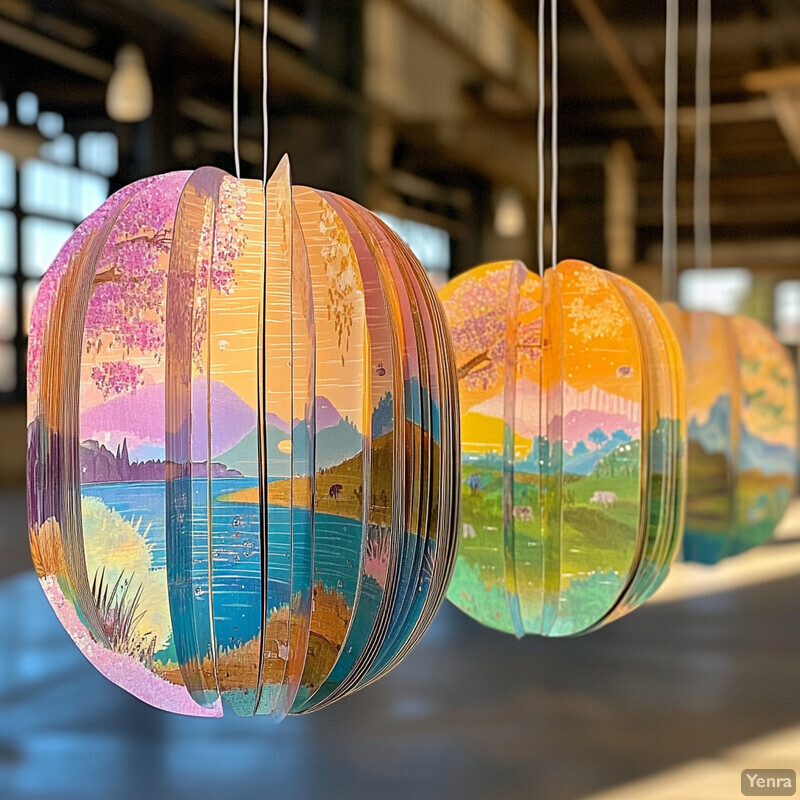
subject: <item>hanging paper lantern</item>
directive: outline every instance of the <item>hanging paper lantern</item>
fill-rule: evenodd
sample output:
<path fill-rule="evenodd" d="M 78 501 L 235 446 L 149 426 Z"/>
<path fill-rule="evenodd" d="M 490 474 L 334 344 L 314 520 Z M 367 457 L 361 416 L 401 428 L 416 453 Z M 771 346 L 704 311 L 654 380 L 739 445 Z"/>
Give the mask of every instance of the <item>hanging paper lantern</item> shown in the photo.
<path fill-rule="evenodd" d="M 711 564 L 769 540 L 794 494 L 798 465 L 797 440 L 797 379 L 788 353 L 769 330 L 756 321 L 742 316 L 728 317 L 710 312 L 682 312 L 672 304 L 664 308 L 681 341 L 687 377 L 688 471 L 684 555 L 687 560 Z"/>
<path fill-rule="evenodd" d="M 494 263 L 474 269 L 450 282 L 440 292 L 453 339 L 458 369 L 462 433 L 462 525 L 457 562 L 447 598 L 483 624 L 514 634 L 574 635 L 597 627 L 640 605 L 662 581 L 680 541 L 684 478 L 684 425 L 681 358 L 677 341 L 655 301 L 629 281 L 581 262 L 566 260 L 540 278 L 518 262 Z"/>
<path fill-rule="evenodd" d="M 454 362 L 439 303 L 419 263 L 383 222 L 348 199 L 292 185 L 286 158 L 266 187 L 209 168 L 152 177 L 119 191 L 77 229 L 43 279 L 34 309 L 29 348 L 28 502 L 32 551 L 42 585 L 62 623 L 86 657 L 105 675 L 137 697 L 164 710 L 200 716 L 219 716 L 222 697 L 237 714 L 280 716 L 314 710 L 372 682 L 394 666 L 420 637 L 440 604 L 455 557 L 459 455 Z"/>

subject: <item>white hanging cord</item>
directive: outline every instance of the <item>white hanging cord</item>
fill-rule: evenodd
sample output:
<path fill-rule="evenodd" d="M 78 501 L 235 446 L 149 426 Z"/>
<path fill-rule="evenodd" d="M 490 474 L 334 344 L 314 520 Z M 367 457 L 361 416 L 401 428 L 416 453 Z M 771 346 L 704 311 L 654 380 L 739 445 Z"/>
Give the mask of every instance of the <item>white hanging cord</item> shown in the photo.
<path fill-rule="evenodd" d="M 694 267 L 704 269 L 711 268 L 710 197 L 710 54 L 712 21 L 711 12 L 711 0 L 697 0 L 697 31 L 695 95 L 695 149 L 693 202 L 694 244 Z"/>
<path fill-rule="evenodd" d="M 232 110 L 233 118 L 233 146 L 236 178 L 241 178 L 241 174 L 239 144 L 239 73 L 240 51 L 241 5 L 241 0 L 235 0 L 234 44 L 233 65 L 233 106 Z"/>
<path fill-rule="evenodd" d="M 662 245 L 662 264 L 663 300 L 668 301 L 677 300 L 677 229 L 676 206 L 677 153 L 678 49 L 679 14 L 679 0 L 666 0 L 665 78 L 664 117 L 664 144 L 662 206 L 663 232 Z"/>
<path fill-rule="evenodd" d="M 544 225 L 545 203 L 545 160 L 544 151 L 545 107 L 546 103 L 545 90 L 545 4 L 546 0 L 539 0 L 538 19 L 538 104 L 537 127 L 537 178 L 538 182 L 537 205 L 537 246 L 539 275 L 544 276 Z"/>
<path fill-rule="evenodd" d="M 558 159 L 558 43 L 557 39 L 558 33 L 557 0 L 551 0 L 551 210 L 551 245 L 552 251 L 551 266 L 557 266 L 557 230 L 558 208 L 558 174 L 559 170 Z"/>
<path fill-rule="evenodd" d="M 268 71 L 267 48 L 268 32 L 269 4 L 268 0 L 264 0 L 263 7 L 262 57 L 262 126 L 263 144 L 262 167 L 262 184 L 266 187 L 268 168 L 268 146 L 269 142 L 268 113 Z"/>

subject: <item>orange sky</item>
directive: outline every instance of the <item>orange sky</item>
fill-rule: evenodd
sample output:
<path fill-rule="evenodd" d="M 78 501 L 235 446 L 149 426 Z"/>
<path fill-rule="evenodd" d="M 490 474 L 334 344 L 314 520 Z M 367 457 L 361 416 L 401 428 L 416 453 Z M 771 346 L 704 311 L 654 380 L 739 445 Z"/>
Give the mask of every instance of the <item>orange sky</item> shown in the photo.
<path fill-rule="evenodd" d="M 247 238 L 242 254 L 234 263 L 235 285 L 233 292 L 228 295 L 211 292 L 209 328 L 209 349 L 212 379 L 225 383 L 253 408 L 257 409 L 257 338 L 263 281 L 264 229 L 264 199 L 260 181 L 244 181 L 247 189 L 247 204 L 242 222 Z"/>
<path fill-rule="evenodd" d="M 521 337 L 539 335 L 536 324 L 545 311 L 543 334 L 545 353 L 543 380 L 546 388 L 565 382 L 580 393 L 593 388 L 636 404 L 641 402 L 642 356 L 634 325 L 622 297 L 605 273 L 581 262 L 562 262 L 557 269 L 546 272 L 544 284 L 536 273 L 528 273 L 521 287 L 521 307 L 527 310 L 516 319 Z M 476 268 L 451 282 L 440 293 L 451 324 L 459 324 L 469 312 L 482 317 L 494 313 L 504 318 L 508 310 L 504 300 L 508 294 L 507 283 L 498 280 L 497 272 L 511 273 L 512 262 L 503 262 Z M 474 449 L 498 449 L 502 439 L 502 428 L 493 428 L 473 414 L 468 420 L 463 434 Z M 502 367 L 496 381 L 489 386 L 468 386 L 463 379 L 459 384 L 462 406 L 462 420 L 474 406 L 501 395 L 504 390 Z M 529 357 L 518 357 L 518 378 L 539 384 L 541 364 L 534 347 L 520 352 L 518 340 L 518 353 L 527 352 Z M 467 363 L 474 353 L 457 351 L 456 359 L 459 364 Z M 517 414 L 525 397 L 517 396 Z M 481 295 L 481 282 L 487 283 L 485 294 Z"/>
<path fill-rule="evenodd" d="M 557 276 L 562 312 L 564 365 L 563 379 L 574 388 L 582 392 L 595 385 L 603 391 L 636 401 L 641 401 L 641 359 L 640 348 L 631 317 L 618 292 L 604 272 L 579 261 L 560 262 L 557 270 L 546 273 L 544 304 L 548 308 L 559 299 L 555 286 Z M 558 324 L 551 327 L 551 336 L 558 336 Z"/>
<path fill-rule="evenodd" d="M 363 292 L 356 257 L 343 223 L 337 217 L 335 231 L 324 230 L 323 212 L 327 211 L 329 221 L 332 209 L 317 193 L 304 187 L 294 187 L 295 206 L 302 229 L 311 272 L 315 317 L 317 346 L 316 350 L 317 394 L 330 400 L 342 416 L 348 416 L 360 431 L 363 426 L 363 396 L 365 384 L 365 357 L 369 347 Z M 344 337 L 340 345 L 335 314 L 328 314 L 329 303 L 328 294 L 329 279 L 326 269 L 326 262 L 330 265 L 331 259 L 336 260 L 335 269 L 341 268 L 347 276 L 351 276 L 347 298 L 352 305 L 349 345 Z M 333 243 L 337 246 L 336 252 L 333 256 L 327 249 Z"/>

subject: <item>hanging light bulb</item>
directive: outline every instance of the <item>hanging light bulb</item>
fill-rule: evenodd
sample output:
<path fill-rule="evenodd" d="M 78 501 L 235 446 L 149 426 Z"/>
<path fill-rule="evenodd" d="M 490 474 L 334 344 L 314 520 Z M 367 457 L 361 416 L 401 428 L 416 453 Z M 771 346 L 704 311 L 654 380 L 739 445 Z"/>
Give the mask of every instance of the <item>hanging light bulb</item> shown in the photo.
<path fill-rule="evenodd" d="M 524 232 L 526 224 L 525 211 L 519 193 L 512 189 L 506 189 L 499 196 L 495 211 L 494 226 L 497 235 L 504 238 L 514 238 L 520 236 Z"/>
<path fill-rule="evenodd" d="M 143 53 L 136 45 L 126 44 L 118 51 L 115 61 L 115 69 L 109 81 L 106 99 L 106 109 L 109 117 L 115 121 L 127 123 L 141 122 L 151 115 L 153 102 L 151 85 Z"/>

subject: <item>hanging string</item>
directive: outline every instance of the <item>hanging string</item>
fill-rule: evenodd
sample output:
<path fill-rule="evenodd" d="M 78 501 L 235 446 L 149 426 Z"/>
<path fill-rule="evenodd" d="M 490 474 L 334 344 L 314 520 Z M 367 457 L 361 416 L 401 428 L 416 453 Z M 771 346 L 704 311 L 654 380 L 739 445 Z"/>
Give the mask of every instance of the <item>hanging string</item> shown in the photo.
<path fill-rule="evenodd" d="M 268 32 L 269 4 L 268 0 L 264 0 L 263 5 L 262 55 L 262 142 L 263 146 L 262 161 L 262 184 L 266 186 L 268 174 L 268 146 L 269 142 L 268 97 L 268 71 L 267 48 Z"/>
<path fill-rule="evenodd" d="M 545 204 L 545 158 L 544 151 L 545 107 L 546 103 L 545 90 L 545 0 L 539 0 L 538 17 L 538 103 L 537 126 L 537 178 L 538 182 L 537 205 L 537 246 L 539 275 L 544 276 L 544 226 Z"/>
<path fill-rule="evenodd" d="M 665 78 L 664 119 L 664 143 L 662 205 L 663 234 L 662 243 L 662 265 L 663 299 L 667 301 L 677 300 L 677 229 L 676 206 L 677 156 L 678 51 L 679 7 L 678 0 L 666 0 Z"/>
<path fill-rule="evenodd" d="M 235 0 L 234 43 L 233 66 L 233 107 L 232 111 L 233 117 L 233 146 L 236 178 L 241 178 L 241 174 L 239 144 L 239 73 L 240 51 L 241 5 L 241 0 Z"/>
<path fill-rule="evenodd" d="M 711 0 L 698 0 L 697 9 L 697 35 L 695 83 L 695 151 L 693 205 L 694 243 L 694 264 L 696 268 L 706 269 L 711 267 L 710 200 L 710 53 L 712 20 L 711 15 Z"/>
<path fill-rule="evenodd" d="M 551 0 L 551 206 L 550 210 L 551 218 L 551 266 L 557 266 L 557 230 L 558 208 L 558 61 L 558 50 L 557 37 L 558 31 L 557 0 Z"/>

